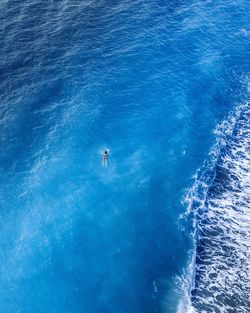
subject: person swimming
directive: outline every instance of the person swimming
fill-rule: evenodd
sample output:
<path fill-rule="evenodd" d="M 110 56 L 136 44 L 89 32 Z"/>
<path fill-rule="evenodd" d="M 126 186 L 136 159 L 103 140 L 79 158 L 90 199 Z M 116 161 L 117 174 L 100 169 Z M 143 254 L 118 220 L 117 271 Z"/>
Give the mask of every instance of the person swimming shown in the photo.
<path fill-rule="evenodd" d="M 105 150 L 102 155 L 102 165 L 103 167 L 107 167 L 108 163 L 108 160 L 109 154 L 108 150 Z"/>

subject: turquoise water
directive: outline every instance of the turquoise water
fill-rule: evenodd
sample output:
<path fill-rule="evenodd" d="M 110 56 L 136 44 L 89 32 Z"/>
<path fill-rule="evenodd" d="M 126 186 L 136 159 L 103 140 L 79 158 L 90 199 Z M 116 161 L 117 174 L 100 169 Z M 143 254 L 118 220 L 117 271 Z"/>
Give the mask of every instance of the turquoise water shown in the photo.
<path fill-rule="evenodd" d="M 195 260 L 190 263 L 191 256 L 199 253 L 200 242 L 196 229 L 200 219 L 189 213 L 188 204 L 183 201 L 189 190 L 194 190 L 202 179 L 195 178 L 195 174 L 205 161 L 212 159 L 209 153 L 220 136 L 214 131 L 235 107 L 247 112 L 249 69 L 249 5 L 247 1 L 121 1 L 18 1 L 4 1 L 0 4 L 1 20 L 0 94 L 1 98 L 0 121 L 1 125 L 0 248 L 0 310 L 9 313 L 57 312 L 120 313 L 185 312 L 190 304 L 200 312 L 205 309 L 200 302 L 207 296 L 201 286 L 203 281 Z M 101 154 L 105 148 L 111 150 L 107 169 L 101 166 Z M 214 164 L 210 167 L 211 173 L 201 169 L 205 179 L 214 175 Z M 247 303 L 243 295 L 242 312 L 247 312 Z M 227 288 L 222 290 L 221 299 L 228 297 Z M 230 307 L 235 313 L 239 303 L 233 302 Z M 226 312 L 222 307 L 213 312 Z M 249 124 L 248 116 L 244 121 L 244 126 Z M 192 204 L 192 212 L 196 212 L 196 206 Z M 191 275 L 194 281 L 187 284 Z M 228 131 L 226 125 L 220 132 Z M 242 160 L 247 160 L 247 151 Z M 212 253 L 210 262 L 214 262 Z"/>

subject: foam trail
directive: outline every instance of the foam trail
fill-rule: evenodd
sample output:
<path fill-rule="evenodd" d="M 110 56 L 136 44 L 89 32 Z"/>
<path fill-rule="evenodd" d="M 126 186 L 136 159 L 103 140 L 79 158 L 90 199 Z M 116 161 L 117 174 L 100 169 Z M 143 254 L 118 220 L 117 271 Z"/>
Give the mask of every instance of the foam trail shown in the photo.
<path fill-rule="evenodd" d="M 191 258 L 188 272 L 186 279 L 189 285 L 189 298 L 186 294 L 185 300 L 179 307 L 178 312 L 213 312 L 218 313 L 249 312 L 250 304 L 249 296 L 250 286 L 250 195 L 250 175 L 249 171 L 250 163 L 250 106 L 248 102 L 239 106 L 231 116 L 219 126 L 216 132 L 218 137 L 217 142 L 212 150 L 210 162 L 206 163 L 204 172 L 196 181 L 188 196 L 189 203 L 188 214 L 193 215 L 194 227 L 195 250 Z"/>

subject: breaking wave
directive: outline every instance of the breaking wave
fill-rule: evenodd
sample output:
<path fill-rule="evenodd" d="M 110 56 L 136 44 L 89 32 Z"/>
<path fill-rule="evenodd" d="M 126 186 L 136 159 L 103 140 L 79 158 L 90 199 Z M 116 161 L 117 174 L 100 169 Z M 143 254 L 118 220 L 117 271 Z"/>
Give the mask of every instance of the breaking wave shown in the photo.
<path fill-rule="evenodd" d="M 250 269 L 250 174 L 250 102 L 245 100 L 245 103 L 237 106 L 233 113 L 217 127 L 216 132 L 217 141 L 210 153 L 209 161 L 205 163 L 203 168 L 197 174 L 194 185 L 187 195 L 188 207 L 187 213 L 193 224 L 194 251 L 190 259 L 184 285 L 187 294 L 184 302 L 180 304 L 178 312 L 199 312 L 228 313 L 239 312 L 245 313 L 249 312 L 250 304 L 249 296 L 250 288 L 250 281 L 249 277 Z"/>

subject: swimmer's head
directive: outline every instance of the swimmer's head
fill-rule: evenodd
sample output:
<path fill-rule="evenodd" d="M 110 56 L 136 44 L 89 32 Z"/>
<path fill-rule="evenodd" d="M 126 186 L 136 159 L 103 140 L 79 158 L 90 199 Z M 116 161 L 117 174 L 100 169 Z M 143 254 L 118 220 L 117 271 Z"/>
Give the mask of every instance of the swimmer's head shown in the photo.
<path fill-rule="evenodd" d="M 106 150 L 103 152 L 106 154 L 108 154 L 108 151 Z"/>

